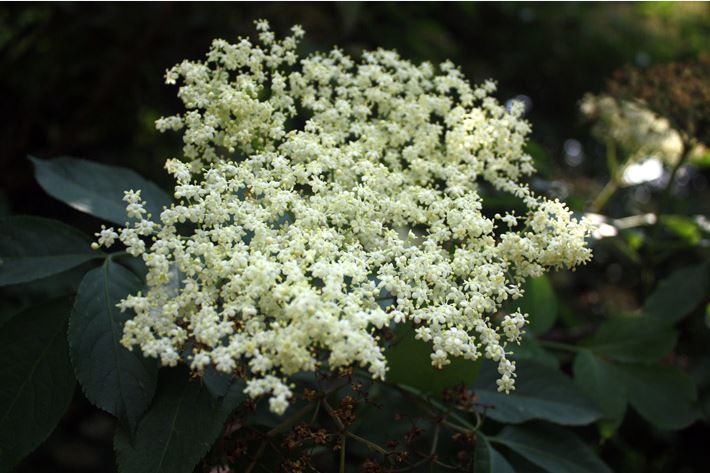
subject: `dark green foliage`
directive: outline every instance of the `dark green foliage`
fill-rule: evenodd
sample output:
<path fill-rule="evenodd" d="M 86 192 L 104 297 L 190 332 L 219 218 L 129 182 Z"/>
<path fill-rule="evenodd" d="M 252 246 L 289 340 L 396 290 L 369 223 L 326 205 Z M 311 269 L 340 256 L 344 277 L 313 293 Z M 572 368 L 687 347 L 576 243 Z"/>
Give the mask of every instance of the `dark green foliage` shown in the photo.
<path fill-rule="evenodd" d="M 459 358 L 451 358 L 451 363 L 438 370 L 431 365 L 431 345 L 415 338 L 415 334 L 411 327 L 403 326 L 397 332 L 397 339 L 395 344 L 387 350 L 386 354 L 389 367 L 387 382 L 404 384 L 426 393 L 439 397 L 445 389 L 461 383 L 470 384 L 475 380 L 481 367 L 481 363 Z"/>
<path fill-rule="evenodd" d="M 686 427 L 696 420 L 698 413 L 694 405 L 697 396 L 695 386 L 690 377 L 677 368 L 671 366 L 657 365 L 619 365 L 619 369 L 623 376 L 622 381 L 627 391 L 631 406 L 636 410 L 646 419 L 660 429 L 667 430 L 674 430 Z"/>
<path fill-rule="evenodd" d="M 214 37 L 234 38 L 251 32 L 253 18 L 268 17 L 279 34 L 299 22 L 309 31 L 303 50 L 330 48 L 335 43 L 356 57 L 363 48 L 397 48 L 403 57 L 435 63 L 451 58 L 471 80 L 498 79 L 501 101 L 523 93 L 530 98 L 533 139 L 526 148 L 540 171 L 530 185 L 535 192 L 560 197 L 581 215 L 615 172 L 604 142 L 595 142 L 578 116 L 578 100 L 587 92 L 600 92 L 617 67 L 634 63 L 639 87 L 656 64 L 683 59 L 665 68 L 674 96 L 650 86 L 640 90 L 647 99 L 670 106 L 676 118 L 707 124 L 696 112 L 704 107 L 674 75 L 707 50 L 710 27 L 707 4 L 488 4 L 411 4 L 344 4 L 285 4 L 145 5 L 129 9 L 114 5 L 38 4 L 0 7 L 0 86 L 8 112 L 1 128 L 0 221 L 0 472 L 8 471 L 33 451 L 37 452 L 16 467 L 16 472 L 47 473 L 75 471 L 61 458 L 104 456 L 102 465 L 80 470 L 84 473 L 110 472 L 117 458 L 120 473 L 203 472 L 228 464 L 236 471 L 298 471 L 282 462 L 312 453 L 317 471 L 336 472 L 342 432 L 352 432 L 390 451 L 386 456 L 372 446 L 347 437 L 345 472 L 363 471 L 365 459 L 396 469 L 391 459 L 404 450 L 414 471 L 450 471 L 433 460 L 472 467 L 475 473 L 574 473 L 704 471 L 710 412 L 710 306 L 708 146 L 690 157 L 665 190 L 672 166 L 658 182 L 618 189 L 600 212 L 608 223 L 653 213 L 658 223 L 619 227 L 617 236 L 592 241 L 594 260 L 576 272 L 553 273 L 527 281 L 525 298 L 507 303 L 530 314 L 530 326 L 520 346 L 509 346 L 519 374 L 515 393 L 497 393 L 495 366 L 455 359 L 442 371 L 430 367 L 430 345 L 415 340 L 411 328 L 394 335 L 387 383 L 372 383 L 357 370 L 332 379 L 295 375 L 294 402 L 283 417 L 269 413 L 266 400 L 244 403 L 243 381 L 208 367 L 202 379 L 191 379 L 184 368 L 164 369 L 156 382 L 155 364 L 120 345 L 123 324 L 132 314 L 120 312 L 114 304 L 141 289 L 147 268 L 141 259 L 89 249 L 99 223 L 74 209 L 121 226 L 126 220 L 123 191 L 139 188 L 154 219 L 172 199 L 151 181 L 171 186 L 160 163 L 181 153 L 179 138 L 154 132 L 154 119 L 179 111 L 174 88 L 163 85 L 163 71 L 185 57 L 200 57 Z M 86 433 L 87 417 L 110 418 L 90 404 L 116 416 L 115 459 L 107 442 Z M 285 447 L 303 425 L 328 432 L 328 441 Z M 340 428 L 323 406 L 326 401 L 346 418 L 347 399 L 357 404 L 353 423 Z M 515 206 L 517 201 L 486 192 L 483 198 L 493 208 Z M 47 158 L 69 153 L 89 158 L 25 159 L 28 152 Z M 571 157 L 567 140 L 576 141 L 582 153 Z M 305 399 L 304 386 L 322 397 Z M 354 387 L 360 384 L 369 397 L 366 401 Z M 54 218 L 15 216 L 26 212 Z M 75 398 L 75 374 L 82 387 Z"/>
<path fill-rule="evenodd" d="M 90 247 L 91 241 L 79 231 L 58 221 L 38 217 L 22 216 L 3 218 L 0 222 L 0 286 L 28 282 L 54 275 L 68 270 L 90 260 L 103 257 L 103 253 L 94 251 Z"/>
<path fill-rule="evenodd" d="M 144 286 L 140 280 L 124 267 L 107 259 L 102 266 L 87 273 L 79 288 L 69 325 L 68 335 L 72 360 L 77 377 L 87 398 L 98 407 L 126 421 L 130 428 L 134 429 L 143 413 L 150 403 L 155 389 L 157 370 L 157 361 L 145 359 L 138 351 L 129 351 L 120 344 L 124 324 L 131 316 L 131 312 L 122 312 L 115 306 L 120 300 L 139 291 Z"/>
<path fill-rule="evenodd" d="M 611 473 L 611 469 L 598 458 L 593 450 L 580 439 L 570 432 L 556 427 L 544 424 L 532 424 L 523 427 L 513 426 L 506 427 L 495 437 L 491 440 L 503 445 L 549 473 Z"/>
<path fill-rule="evenodd" d="M 649 362 L 659 360 L 665 356 L 674 348 L 678 333 L 657 320 L 643 316 L 639 317 L 621 317 L 608 321 L 601 325 L 589 344 L 589 348 L 597 354 L 620 361 L 629 362 Z"/>
<path fill-rule="evenodd" d="M 655 290 L 646 301 L 644 308 L 645 313 L 667 323 L 677 323 L 693 311 L 702 300 L 707 300 L 710 295 L 710 265 L 704 263 L 678 269 L 659 283 Z"/>
<path fill-rule="evenodd" d="M 146 209 L 153 219 L 157 221 L 164 206 L 169 206 L 171 199 L 157 186 L 130 169 L 102 164 L 82 159 L 63 157 L 45 161 L 30 157 L 35 167 L 35 177 L 44 190 L 53 197 L 80 211 L 122 226 L 128 220 L 123 199 L 124 190 L 141 190 L 141 197 L 146 203 Z"/>
<path fill-rule="evenodd" d="M 615 366 L 587 350 L 580 350 L 575 359 L 573 368 L 575 380 L 600 408 L 604 415 L 604 419 L 620 421 L 624 414 L 627 403 L 627 390 L 621 381 L 622 375 Z"/>
<path fill-rule="evenodd" d="M 605 419 L 618 426 L 623 419 L 626 407 L 629 403 L 640 415 L 660 430 L 677 430 L 687 426 L 697 419 L 698 413 L 695 403 L 697 395 L 695 386 L 690 377 L 675 367 L 659 364 L 636 364 L 610 363 L 583 349 L 577 356 L 574 363 L 575 379 L 591 396 L 604 413 Z"/>
<path fill-rule="evenodd" d="M 215 400 L 203 384 L 198 380 L 190 380 L 187 371 L 182 369 L 166 369 L 161 372 L 159 387 L 152 407 L 140 422 L 134 439 L 121 429 L 116 432 L 115 445 L 120 473 L 190 473 L 216 440 L 228 416 L 244 398 L 242 391 L 244 384 L 239 381 L 234 382 L 222 400 Z"/>
<path fill-rule="evenodd" d="M 53 430 L 68 407 L 74 393 L 75 381 L 69 357 L 65 333 L 67 320 L 71 309 L 71 299 L 59 299 L 28 309 L 16 315 L 2 326 L 0 333 L 0 472 L 6 472 L 23 457 L 39 446 Z"/>
<path fill-rule="evenodd" d="M 525 294 L 523 298 L 510 304 L 514 307 L 519 307 L 522 313 L 534 314 L 530 321 L 529 330 L 535 334 L 542 334 L 549 330 L 555 323 L 558 313 L 558 302 L 548 277 L 543 276 L 535 278 L 531 278 L 524 284 Z"/>
<path fill-rule="evenodd" d="M 513 468 L 501 454 L 491 446 L 490 442 L 487 437 L 483 435 L 479 435 L 475 449 L 475 458 L 474 471 L 478 473 L 514 473 Z"/>
<path fill-rule="evenodd" d="M 513 358 L 517 360 L 530 360 L 543 365 L 553 368 L 559 368 L 559 361 L 555 356 L 544 349 L 533 335 L 528 333 L 523 336 L 519 345 L 515 347 Z"/>
<path fill-rule="evenodd" d="M 515 391 L 508 395 L 497 392 L 495 381 L 498 376 L 496 368 L 487 363 L 473 388 L 484 406 L 492 406 L 486 410 L 486 416 L 499 422 L 516 424 L 535 419 L 545 420 L 563 425 L 586 425 L 600 418 L 600 412 L 592 401 L 567 377 L 559 371 L 533 362 L 521 360 L 517 364 L 518 377 Z"/>

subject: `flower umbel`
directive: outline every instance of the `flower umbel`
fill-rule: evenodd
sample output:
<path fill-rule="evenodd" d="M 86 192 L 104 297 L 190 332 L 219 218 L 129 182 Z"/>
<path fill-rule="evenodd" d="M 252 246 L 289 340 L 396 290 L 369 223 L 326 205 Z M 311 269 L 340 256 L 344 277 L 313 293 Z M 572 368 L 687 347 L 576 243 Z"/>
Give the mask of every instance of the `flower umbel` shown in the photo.
<path fill-rule="evenodd" d="M 515 365 L 507 359 L 506 343 L 517 343 L 527 318 L 518 312 L 496 319 L 495 315 L 506 300 L 520 298 L 523 280 L 552 268 L 577 266 L 591 258 L 584 242 L 588 223 L 574 219 L 564 204 L 535 196 L 522 181 L 535 170 L 523 148 L 529 128 L 518 105 L 508 110 L 489 95 L 496 89 L 491 81 L 473 88 L 452 63 L 415 65 L 390 51 L 365 52 L 357 62 L 339 50 L 298 58 L 295 48 L 304 31 L 294 26 L 291 36 L 278 40 L 264 21 L 257 23 L 259 42 L 215 40 L 204 62 L 184 62 L 167 71 L 166 82 L 181 83 L 179 95 L 186 107 L 185 114 L 159 119 L 158 130 L 183 130 L 184 158 L 167 160 L 165 169 L 176 178 L 175 201 L 153 224 L 145 214 L 139 192 L 126 193 L 131 223 L 117 234 L 111 229 L 101 231 L 98 243 L 110 245 L 116 236 L 148 265 L 147 292 L 128 296 L 119 306 L 136 312 L 126 324 L 122 343 L 171 366 L 182 360 L 199 373 L 211 364 L 219 371 L 246 373 L 248 395 L 271 394 L 271 410 L 283 413 L 291 396 L 288 376 L 322 366 L 334 370 L 354 364 L 368 370 L 374 378 L 385 379 L 387 366 L 378 330 L 399 323 L 415 323 L 417 337 L 432 344 L 432 365 L 442 367 L 458 356 L 473 360 L 486 356 L 499 364 L 499 389 L 506 392 L 514 388 Z M 527 215 L 488 215 L 481 200 L 483 190 L 513 193 L 528 210 Z"/>

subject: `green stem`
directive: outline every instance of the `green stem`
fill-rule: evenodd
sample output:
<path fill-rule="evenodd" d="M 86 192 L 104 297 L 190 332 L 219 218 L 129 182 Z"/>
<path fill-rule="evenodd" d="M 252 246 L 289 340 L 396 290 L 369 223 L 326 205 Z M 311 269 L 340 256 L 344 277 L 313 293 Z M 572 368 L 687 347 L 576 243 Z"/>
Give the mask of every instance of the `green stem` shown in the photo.
<path fill-rule="evenodd" d="M 619 165 L 617 157 L 617 150 L 614 142 L 612 139 L 608 139 L 606 145 L 606 151 L 607 165 L 611 176 L 614 181 L 618 181 L 620 173 Z"/>
<path fill-rule="evenodd" d="M 352 438 L 352 439 L 362 443 L 372 450 L 374 450 L 383 455 L 387 455 L 389 453 L 387 450 L 373 442 L 349 431 L 346 431 L 345 434 L 348 437 Z"/>
<path fill-rule="evenodd" d="M 590 212 L 599 213 L 604 207 L 619 188 L 621 183 L 620 178 L 623 172 L 624 168 L 619 166 L 616 151 L 616 147 L 612 140 L 608 140 L 606 149 L 607 163 L 611 177 L 602 190 L 594 200 L 590 207 Z"/>
<path fill-rule="evenodd" d="M 610 199 L 616 192 L 619 188 L 619 184 L 614 180 L 609 180 L 600 193 L 597 196 L 590 206 L 589 210 L 593 213 L 599 213 L 604 207 Z"/>
<path fill-rule="evenodd" d="M 251 473 L 257 465 L 259 460 L 263 453 L 268 443 L 265 439 L 260 445 L 254 457 L 250 463 L 245 471 L 245 473 Z"/>
<path fill-rule="evenodd" d="M 345 426 L 332 408 L 327 401 L 328 400 L 323 399 L 323 406 L 327 412 L 336 424 L 341 431 L 345 431 Z"/>
<path fill-rule="evenodd" d="M 307 414 L 314 406 L 314 403 L 309 403 L 291 416 L 267 432 L 264 439 L 259 446 L 257 452 L 245 471 L 245 473 L 251 473 L 257 465 L 259 460 L 264 452 L 267 445 L 270 439 L 289 429 L 292 426 L 301 418 Z"/>
<path fill-rule="evenodd" d="M 475 426 L 454 412 L 450 412 L 447 408 L 436 400 L 432 399 L 415 389 L 408 386 L 396 384 L 391 385 L 401 392 L 406 393 L 413 396 L 422 403 L 433 408 L 440 413 L 447 415 L 461 424 L 462 428 L 468 431 L 476 431 L 479 426 Z"/>
<path fill-rule="evenodd" d="M 659 216 L 665 213 L 672 188 L 679 169 L 686 163 L 690 156 L 695 145 L 694 141 L 684 141 L 683 144 L 685 152 L 680 159 L 675 165 L 672 170 L 668 182 L 663 190 L 660 201 L 658 213 Z"/>
<path fill-rule="evenodd" d="M 339 470 L 340 473 L 345 473 L 345 451 L 346 439 L 346 435 L 342 435 L 341 438 L 340 461 Z"/>
<path fill-rule="evenodd" d="M 311 425 L 314 424 L 317 418 L 320 411 L 321 402 L 320 398 L 319 398 L 316 404 L 316 406 L 312 417 L 309 424 Z"/>
<path fill-rule="evenodd" d="M 432 457 L 435 455 L 438 445 L 440 430 L 440 425 L 442 424 L 437 424 L 435 428 L 434 437 L 432 443 L 432 445 L 430 451 L 430 456 Z"/>

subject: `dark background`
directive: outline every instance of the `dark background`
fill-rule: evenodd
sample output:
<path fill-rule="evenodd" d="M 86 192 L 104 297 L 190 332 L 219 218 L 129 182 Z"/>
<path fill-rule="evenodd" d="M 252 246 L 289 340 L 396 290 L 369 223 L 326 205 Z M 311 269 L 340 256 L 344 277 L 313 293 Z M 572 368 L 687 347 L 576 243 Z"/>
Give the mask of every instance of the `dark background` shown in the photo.
<path fill-rule="evenodd" d="M 571 204 L 581 211 L 608 178 L 601 146 L 592 139 L 577 110 L 584 92 L 601 92 L 613 71 L 627 63 L 643 68 L 670 61 L 695 59 L 704 53 L 710 43 L 710 3 L 509 4 L 505 3 L 293 3 L 145 4 L 37 3 L 0 5 L 0 209 L 0 214 L 35 214 L 66 220 L 92 233 L 99 225 L 47 196 L 34 181 L 28 153 L 43 158 L 67 155 L 129 167 L 166 187 L 170 184 L 161 166 L 165 158 L 178 155 L 181 141 L 177 134 L 158 134 L 153 125 L 156 118 L 181 111 L 174 86 L 163 85 L 163 71 L 185 58 L 201 59 L 215 36 L 230 40 L 253 33 L 253 19 L 267 18 L 277 33 L 286 33 L 291 24 L 302 24 L 307 33 L 302 52 L 339 46 L 354 56 L 364 49 L 392 47 L 411 60 L 438 62 L 451 58 L 474 83 L 491 77 L 499 83 L 499 97 L 502 101 L 523 95 L 529 99 L 533 141 L 540 147 L 536 159 L 545 179 L 562 187 Z M 114 421 L 89 406 L 78 391 L 72 408 L 50 440 L 19 467 L 19 471 L 53 471 L 100 472 L 113 468 L 111 441 Z M 631 413 L 620 436 L 602 450 L 603 458 L 620 471 L 670 471 L 663 465 L 684 465 L 672 471 L 693 471 L 706 455 L 708 424 L 698 424 L 680 433 L 660 434 L 650 432 Z M 614 279 L 603 288 L 581 294 L 599 306 L 607 304 L 634 308 L 634 292 L 615 291 Z M 707 173 L 700 172 L 691 184 L 701 191 L 686 205 L 707 210 Z M 581 143 L 584 159 L 574 166 L 565 161 L 564 143 L 571 139 Z M 605 280 L 608 264 L 603 248 L 585 277 Z M 622 198 L 609 206 L 608 213 L 625 215 L 634 202 Z"/>
<path fill-rule="evenodd" d="M 534 139 L 544 147 L 554 161 L 562 164 L 562 145 L 567 138 L 579 139 L 592 159 L 594 151 L 577 113 L 578 102 L 585 92 L 599 92 L 614 69 L 629 63 L 646 67 L 665 61 L 698 57 L 710 35 L 709 4 L 641 4 L 374 3 L 339 3 L 125 4 L 57 3 L 49 4 L 5 4 L 0 7 L 0 167 L 0 197 L 13 213 L 42 213 L 51 204 L 32 181 L 31 167 L 25 156 L 30 153 L 43 158 L 66 155 L 129 166 L 155 180 L 166 183 L 160 163 L 178 150 L 179 136 L 154 132 L 154 119 L 180 111 L 175 87 L 163 85 L 163 71 L 185 58 L 197 59 L 203 56 L 215 36 L 230 40 L 253 33 L 253 19 L 268 18 L 276 32 L 285 33 L 293 23 L 301 23 L 307 31 L 304 50 L 324 49 L 337 45 L 356 56 L 363 48 L 396 48 L 405 58 L 435 62 L 452 59 L 473 82 L 491 78 L 499 82 L 501 101 L 523 94 L 530 98 Z M 573 170 L 588 176 L 594 162 Z"/>

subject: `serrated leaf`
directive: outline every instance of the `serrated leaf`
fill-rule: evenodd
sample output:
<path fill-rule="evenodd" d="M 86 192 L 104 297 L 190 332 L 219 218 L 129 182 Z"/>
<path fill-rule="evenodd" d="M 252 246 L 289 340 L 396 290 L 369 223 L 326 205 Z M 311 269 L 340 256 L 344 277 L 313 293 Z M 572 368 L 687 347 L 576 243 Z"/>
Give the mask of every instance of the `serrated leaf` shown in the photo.
<path fill-rule="evenodd" d="M 431 344 L 415 339 L 414 329 L 407 325 L 399 328 L 397 332 L 398 342 L 386 351 L 389 370 L 387 374 L 387 381 L 392 383 L 403 384 L 417 389 L 422 392 L 440 397 L 445 389 L 463 383 L 467 385 L 473 383 L 478 375 L 481 363 L 463 359 L 451 357 L 451 363 L 442 369 L 438 369 L 432 366 L 430 356 L 432 352 Z"/>
<path fill-rule="evenodd" d="M 605 419 L 618 422 L 623 418 L 627 403 L 627 396 L 622 377 L 615 366 L 601 359 L 587 350 L 581 350 L 575 357 L 573 368 L 575 381 L 594 401 L 600 408 L 604 414 Z"/>
<path fill-rule="evenodd" d="M 105 257 L 103 253 L 94 251 L 90 248 L 91 242 L 89 238 L 74 228 L 57 221 L 38 217 L 22 216 L 15 216 L 0 219 L 0 286 L 28 282 L 43 278 L 66 271 L 93 259 Z"/>
<path fill-rule="evenodd" d="M 701 264 L 678 269 L 669 276 L 661 281 L 653 292 L 648 298 L 644 306 L 644 312 L 650 316 L 668 323 L 675 323 L 687 316 L 705 299 L 709 297 L 709 274 L 710 266 L 706 264 Z"/>
<path fill-rule="evenodd" d="M 524 286 L 525 294 L 520 300 L 510 302 L 513 307 L 520 307 L 521 312 L 529 314 L 529 330 L 535 334 L 541 334 L 547 332 L 554 324 L 557 318 L 558 312 L 558 304 L 557 299 L 551 284 L 547 275 L 527 280 Z"/>
<path fill-rule="evenodd" d="M 620 365 L 616 367 L 623 377 L 623 381 L 631 406 L 643 417 L 659 429 L 668 430 L 682 429 L 697 420 L 699 412 L 695 405 L 697 397 L 695 385 L 690 377 L 675 367 L 664 365 Z"/>
<path fill-rule="evenodd" d="M 512 467 L 508 462 L 500 453 L 491 446 L 486 436 L 478 432 L 475 449 L 474 470 L 477 473 L 515 473 Z"/>
<path fill-rule="evenodd" d="M 658 361 L 667 355 L 674 348 L 677 338 L 677 332 L 666 325 L 653 318 L 643 316 L 641 317 L 619 317 L 605 322 L 590 341 L 588 346 L 594 353 L 620 361 L 627 362 L 647 362 Z"/>
<path fill-rule="evenodd" d="M 550 473 L 611 473 L 609 467 L 583 442 L 569 430 L 545 424 L 537 424 L 522 426 L 507 426 L 495 437 L 491 440 L 504 445 L 527 460 Z"/>
<path fill-rule="evenodd" d="M 74 392 L 75 381 L 69 358 L 65 332 L 67 319 L 71 309 L 71 299 L 61 299 L 30 308 L 17 314 L 4 324 L 0 333 L 0 471 L 6 471 L 41 444 L 54 429 L 68 407 Z"/>
<path fill-rule="evenodd" d="M 120 473 L 191 473 L 200 460 L 208 451 L 219 435 L 228 416 L 245 397 L 243 390 L 244 384 L 240 381 L 235 381 L 228 392 L 221 401 L 216 401 L 199 380 L 191 380 L 185 369 L 169 369 L 162 372 L 157 393 L 152 406 L 140 422 L 133 443 L 124 431 L 117 430 L 114 442 Z"/>
<path fill-rule="evenodd" d="M 170 206 L 171 198 L 155 184 L 129 169 L 76 158 L 63 157 L 50 160 L 41 160 L 29 157 L 35 167 L 35 176 L 41 187 L 51 196 L 80 211 L 117 224 L 122 225 L 127 221 L 126 205 L 123 201 L 124 191 L 131 190 L 141 190 L 141 197 L 146 203 L 146 210 L 151 214 L 154 221 L 158 219 L 164 206 Z"/>
<path fill-rule="evenodd" d="M 540 419 L 563 425 L 584 425 L 593 422 L 601 417 L 601 413 L 592 401 L 576 386 L 572 380 L 558 370 L 529 361 L 521 360 L 517 365 L 516 390 L 508 394 L 497 392 L 496 381 L 499 376 L 495 367 L 490 364 L 484 366 L 474 388 L 481 404 L 491 406 L 486 412 L 486 416 L 500 422 L 516 424 L 535 419 Z"/>
<path fill-rule="evenodd" d="M 138 351 L 130 351 L 120 344 L 124 324 L 133 314 L 120 311 L 115 304 L 130 294 L 134 294 L 142 288 L 142 282 L 126 268 L 107 259 L 102 266 L 87 273 L 80 284 L 70 321 L 68 334 L 71 356 L 76 374 L 87 398 L 98 407 L 128 422 L 129 428 L 134 429 L 143 413 L 150 403 L 155 390 L 157 371 L 157 362 L 142 357 Z"/>

